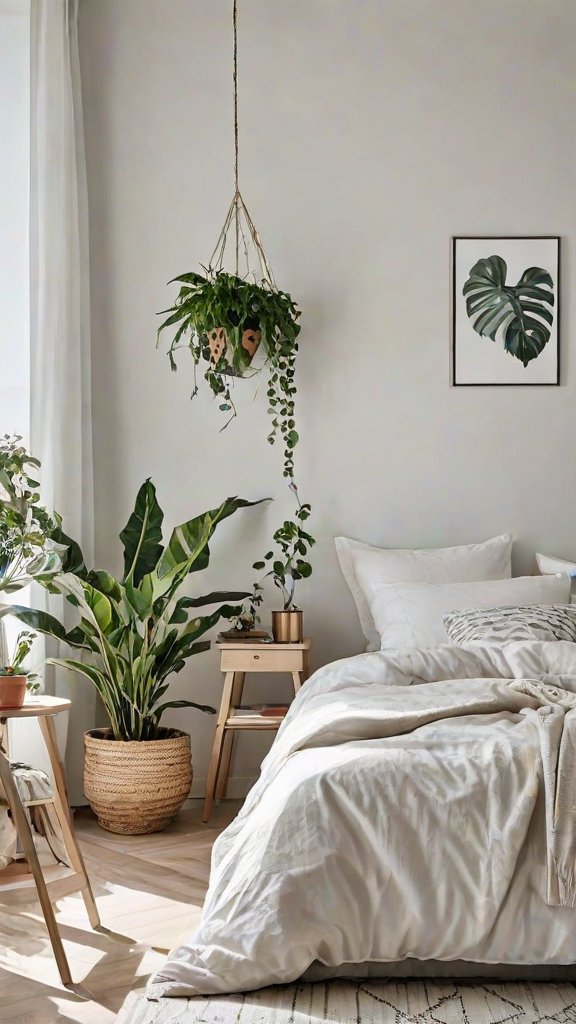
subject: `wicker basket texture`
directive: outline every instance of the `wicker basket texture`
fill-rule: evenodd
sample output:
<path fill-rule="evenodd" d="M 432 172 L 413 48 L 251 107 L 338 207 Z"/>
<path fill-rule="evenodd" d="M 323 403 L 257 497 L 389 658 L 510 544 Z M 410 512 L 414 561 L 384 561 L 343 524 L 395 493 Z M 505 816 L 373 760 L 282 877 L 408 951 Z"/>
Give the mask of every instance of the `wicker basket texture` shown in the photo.
<path fill-rule="evenodd" d="M 191 760 L 189 735 L 175 730 L 166 730 L 168 737 L 150 741 L 136 742 L 114 741 L 109 730 L 99 729 L 85 733 L 84 792 L 102 828 L 114 833 L 141 835 L 162 830 L 181 807 L 189 793 L 193 775 Z"/>

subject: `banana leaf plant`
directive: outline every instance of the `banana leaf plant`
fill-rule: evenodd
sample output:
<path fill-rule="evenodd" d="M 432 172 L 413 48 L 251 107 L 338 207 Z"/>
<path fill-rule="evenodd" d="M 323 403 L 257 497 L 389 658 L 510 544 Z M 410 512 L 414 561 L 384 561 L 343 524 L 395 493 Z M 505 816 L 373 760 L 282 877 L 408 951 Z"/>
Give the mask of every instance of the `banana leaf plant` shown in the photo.
<path fill-rule="evenodd" d="M 210 559 L 209 540 L 220 522 L 242 508 L 260 503 L 234 497 L 226 499 L 218 508 L 202 514 L 175 528 L 165 546 L 162 539 L 163 516 L 153 484 L 147 479 L 138 492 L 135 508 L 120 536 L 124 550 L 124 571 L 121 581 L 101 569 L 88 571 L 79 546 L 61 533 L 58 539 L 69 546 L 62 573 L 44 585 L 51 591 L 63 593 L 78 612 L 79 622 L 68 632 L 57 618 L 47 613 L 15 605 L 0 610 L 0 614 L 13 614 L 23 623 L 82 652 L 79 658 L 50 658 L 50 663 L 81 673 L 91 681 L 100 694 L 110 720 L 113 739 L 125 741 L 150 741 L 164 734 L 159 725 L 162 715 L 167 708 L 193 707 L 212 714 L 216 709 L 188 700 L 165 700 L 171 674 L 180 672 L 189 658 L 210 649 L 210 641 L 199 639 L 221 619 L 239 615 L 240 606 L 220 602 L 242 601 L 249 595 L 244 592 L 213 592 L 201 597 L 177 596 L 189 574 L 206 568 Z M 197 609 L 217 604 L 217 608 L 204 615 L 197 615 Z"/>

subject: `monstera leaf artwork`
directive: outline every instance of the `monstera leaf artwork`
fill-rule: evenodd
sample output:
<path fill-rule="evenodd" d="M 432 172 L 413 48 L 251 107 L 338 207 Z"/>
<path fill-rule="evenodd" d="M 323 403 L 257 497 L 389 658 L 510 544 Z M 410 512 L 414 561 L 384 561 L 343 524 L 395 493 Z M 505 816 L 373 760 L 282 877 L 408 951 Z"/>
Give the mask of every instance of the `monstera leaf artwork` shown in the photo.
<path fill-rule="evenodd" d="M 554 317 L 554 283 L 551 274 L 543 268 L 534 266 L 525 270 L 516 284 L 507 284 L 508 267 L 505 260 L 497 254 L 478 260 L 472 268 L 463 287 L 467 313 L 475 331 L 495 342 L 501 338 L 505 350 L 521 362 L 525 367 L 539 356 L 549 341 Z"/>

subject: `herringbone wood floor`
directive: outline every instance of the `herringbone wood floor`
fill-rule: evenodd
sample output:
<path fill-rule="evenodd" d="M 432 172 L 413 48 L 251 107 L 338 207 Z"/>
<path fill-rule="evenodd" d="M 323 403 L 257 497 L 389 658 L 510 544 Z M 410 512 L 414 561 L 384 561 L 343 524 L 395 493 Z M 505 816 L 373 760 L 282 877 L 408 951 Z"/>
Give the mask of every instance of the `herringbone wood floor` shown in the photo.
<path fill-rule="evenodd" d="M 215 839 L 237 813 L 239 801 L 225 801 L 216 808 L 209 825 L 201 824 L 201 808 L 183 811 L 164 832 L 142 837 L 121 837 L 102 831 L 89 814 L 77 814 L 76 827 L 104 926 L 102 932 L 91 931 L 80 894 L 60 900 L 58 919 L 76 987 L 73 993 L 61 986 L 39 905 L 30 899 L 34 891 L 29 888 L 0 893 L 0 1022 L 19 1024 L 109 1024 L 114 1021 L 130 990 L 143 990 L 150 974 L 164 961 L 163 953 L 197 925 L 207 886 L 211 849 Z"/>

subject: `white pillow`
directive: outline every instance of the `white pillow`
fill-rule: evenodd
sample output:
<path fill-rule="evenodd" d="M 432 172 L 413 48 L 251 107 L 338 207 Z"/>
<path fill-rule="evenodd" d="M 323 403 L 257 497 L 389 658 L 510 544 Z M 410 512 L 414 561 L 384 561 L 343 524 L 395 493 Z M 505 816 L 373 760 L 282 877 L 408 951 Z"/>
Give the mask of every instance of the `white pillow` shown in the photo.
<path fill-rule="evenodd" d="M 380 646 L 380 637 L 376 629 L 369 605 L 374 586 L 400 582 L 453 583 L 484 580 L 497 580 L 511 578 L 511 564 L 512 534 L 504 534 L 482 543 L 445 548 L 416 550 L 404 549 L 381 549 L 343 537 L 335 537 L 335 544 L 342 572 L 355 600 L 363 632 L 369 643 L 368 650 L 378 650 Z"/>
<path fill-rule="evenodd" d="M 540 573 L 544 575 L 561 573 L 576 574 L 576 563 L 567 561 L 556 557 L 536 553 L 536 560 Z"/>
<path fill-rule="evenodd" d="M 380 637 L 380 649 L 385 650 L 406 647 L 427 648 L 450 642 L 443 620 L 444 616 L 453 611 L 506 606 L 562 605 L 570 602 L 570 577 L 534 576 L 501 580 L 447 584 L 406 583 L 374 585 L 370 602 L 370 610 Z"/>

